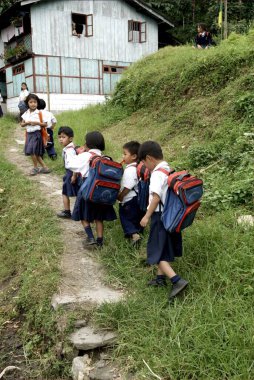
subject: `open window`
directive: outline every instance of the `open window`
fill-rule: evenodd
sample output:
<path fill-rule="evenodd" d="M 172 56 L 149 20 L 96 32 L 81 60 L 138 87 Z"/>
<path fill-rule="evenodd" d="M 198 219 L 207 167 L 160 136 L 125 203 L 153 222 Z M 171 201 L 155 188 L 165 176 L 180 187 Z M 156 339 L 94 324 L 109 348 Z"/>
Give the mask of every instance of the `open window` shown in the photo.
<path fill-rule="evenodd" d="M 92 37 L 93 35 L 93 15 L 91 14 L 87 15 L 83 14 L 72 13 L 72 35 L 77 37 L 80 38 L 82 34 L 86 37 Z"/>
<path fill-rule="evenodd" d="M 128 23 L 128 41 L 131 42 L 138 43 L 142 43 L 146 42 L 147 38 L 147 29 L 146 22 L 142 22 L 131 20 L 129 20 Z"/>

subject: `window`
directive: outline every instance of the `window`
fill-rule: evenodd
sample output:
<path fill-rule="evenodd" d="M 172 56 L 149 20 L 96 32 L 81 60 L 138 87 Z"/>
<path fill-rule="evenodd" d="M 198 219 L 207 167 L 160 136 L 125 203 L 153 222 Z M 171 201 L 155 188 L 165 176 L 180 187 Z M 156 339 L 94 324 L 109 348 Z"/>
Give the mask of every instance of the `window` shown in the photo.
<path fill-rule="evenodd" d="M 127 67 L 113 66 L 103 66 L 103 71 L 104 73 L 115 74 L 122 74 L 122 73 L 126 68 Z"/>
<path fill-rule="evenodd" d="M 93 36 L 93 16 L 92 14 L 86 15 L 82 14 L 72 13 L 72 35 L 77 37 L 80 38 L 82 34 L 86 37 L 90 37 Z"/>
<path fill-rule="evenodd" d="M 142 22 L 131 20 L 129 20 L 128 23 L 128 41 L 131 42 L 138 43 L 142 43 L 146 42 L 147 37 L 146 28 L 146 22 Z"/>
<path fill-rule="evenodd" d="M 17 75 L 24 72 L 25 71 L 24 66 L 24 64 L 20 64 L 20 65 L 13 67 L 12 71 L 13 75 Z"/>

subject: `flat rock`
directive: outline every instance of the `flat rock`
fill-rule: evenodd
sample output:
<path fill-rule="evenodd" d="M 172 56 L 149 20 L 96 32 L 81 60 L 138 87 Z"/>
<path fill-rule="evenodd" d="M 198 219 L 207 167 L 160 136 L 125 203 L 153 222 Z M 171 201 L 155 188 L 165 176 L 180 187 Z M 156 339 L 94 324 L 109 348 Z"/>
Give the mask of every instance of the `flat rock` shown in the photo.
<path fill-rule="evenodd" d="M 74 308 L 72 307 L 78 306 L 84 309 L 84 308 L 91 309 L 100 305 L 106 302 L 117 302 L 122 299 L 123 293 L 119 291 L 116 291 L 105 286 L 101 285 L 101 288 L 92 289 L 88 291 L 85 287 L 75 294 L 71 294 L 71 290 L 67 289 L 65 294 L 54 294 L 52 298 L 51 305 L 55 310 L 61 307 Z"/>
<path fill-rule="evenodd" d="M 94 331 L 93 327 L 87 326 L 80 329 L 75 332 L 70 336 L 70 340 L 75 347 L 80 350 L 84 350 L 84 351 L 93 349 L 99 347 L 107 346 L 111 345 L 116 342 L 117 335 L 115 332 L 103 331 Z"/>
<path fill-rule="evenodd" d="M 93 370 L 89 373 L 89 379 L 94 380 L 114 380 L 119 379 L 119 377 L 116 372 L 116 369 L 109 367 L 111 366 L 107 366 L 102 368 L 97 368 Z"/>

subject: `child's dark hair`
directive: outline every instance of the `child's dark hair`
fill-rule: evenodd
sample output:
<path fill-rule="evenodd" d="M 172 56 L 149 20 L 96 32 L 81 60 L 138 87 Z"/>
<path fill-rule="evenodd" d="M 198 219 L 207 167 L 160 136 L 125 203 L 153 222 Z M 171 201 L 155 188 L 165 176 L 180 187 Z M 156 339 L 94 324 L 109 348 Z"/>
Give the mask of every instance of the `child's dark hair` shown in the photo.
<path fill-rule="evenodd" d="M 72 129 L 73 128 L 71 128 L 67 126 L 61 126 L 58 131 L 58 136 L 62 133 L 69 137 L 74 137 L 74 133 Z"/>
<path fill-rule="evenodd" d="M 43 99 L 39 99 L 39 103 L 37 108 L 38 110 L 42 110 L 46 108 L 46 103 Z"/>
<path fill-rule="evenodd" d="M 90 132 L 86 134 L 85 138 L 85 142 L 86 146 L 90 149 L 98 149 L 102 151 L 105 150 L 105 143 L 103 135 L 99 132 L 97 131 L 93 131 L 95 132 Z"/>
<path fill-rule="evenodd" d="M 39 99 L 37 95 L 35 94 L 29 94 L 26 99 L 25 102 L 25 103 L 28 107 L 28 104 L 29 100 L 33 99 L 37 101 L 37 107 L 39 104 Z"/>
<path fill-rule="evenodd" d="M 146 155 L 147 157 L 148 155 L 156 159 L 163 159 L 163 153 L 161 147 L 157 142 L 153 141 L 147 141 L 143 143 L 142 143 L 139 149 L 138 156 L 138 157 L 140 161 L 146 159 Z"/>
<path fill-rule="evenodd" d="M 204 31 L 207 31 L 206 25 L 204 23 L 200 23 L 196 26 L 199 27 Z"/>
<path fill-rule="evenodd" d="M 123 145 L 123 149 L 125 149 L 132 155 L 137 155 L 138 157 L 138 152 L 140 147 L 140 143 L 136 141 L 132 141 L 128 142 Z"/>
<path fill-rule="evenodd" d="M 25 85 L 27 90 L 29 90 L 27 84 L 24 82 L 22 82 L 21 85 L 21 92 L 22 90 L 22 85 Z"/>

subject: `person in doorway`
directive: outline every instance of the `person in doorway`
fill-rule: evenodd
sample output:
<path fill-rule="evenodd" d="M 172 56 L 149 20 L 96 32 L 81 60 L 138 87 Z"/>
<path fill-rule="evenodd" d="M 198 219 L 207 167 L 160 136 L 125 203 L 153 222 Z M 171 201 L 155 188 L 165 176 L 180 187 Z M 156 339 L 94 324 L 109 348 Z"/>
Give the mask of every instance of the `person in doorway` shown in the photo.
<path fill-rule="evenodd" d="M 20 120 L 22 116 L 28 109 L 28 107 L 26 103 L 27 102 L 25 102 L 29 94 L 29 91 L 26 83 L 24 81 L 21 85 L 21 91 L 19 97 L 19 101 L 18 106 L 20 113 Z"/>
<path fill-rule="evenodd" d="M 195 38 L 195 46 L 193 46 L 194 48 L 203 49 L 207 49 L 212 46 L 212 37 L 211 33 L 207 31 L 205 24 L 199 23 L 197 29 L 198 32 Z"/>

